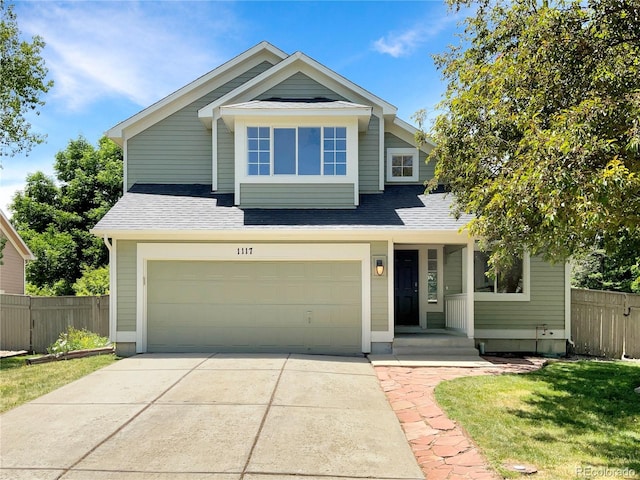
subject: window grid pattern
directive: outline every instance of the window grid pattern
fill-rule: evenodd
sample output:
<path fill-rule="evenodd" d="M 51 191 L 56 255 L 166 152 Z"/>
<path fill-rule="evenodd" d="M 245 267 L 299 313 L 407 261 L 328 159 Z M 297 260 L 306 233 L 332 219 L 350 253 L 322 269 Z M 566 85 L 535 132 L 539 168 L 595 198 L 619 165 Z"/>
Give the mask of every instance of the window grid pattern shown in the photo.
<path fill-rule="evenodd" d="M 248 157 L 248 174 L 252 176 L 257 175 L 272 175 L 271 163 L 276 164 L 274 174 L 318 175 L 333 176 L 343 176 L 347 174 L 347 127 L 322 127 L 322 171 L 318 172 L 313 165 L 313 154 L 306 152 L 304 157 L 300 157 L 300 137 L 301 133 L 309 135 L 320 129 L 315 127 L 300 127 L 296 129 L 284 128 L 276 128 L 272 130 L 283 132 L 289 130 L 295 130 L 293 137 L 295 144 L 292 150 L 295 158 L 287 162 L 286 166 L 282 167 L 278 159 L 272 159 L 272 153 L 271 127 L 247 127 Z M 299 168 L 301 160 L 303 168 Z"/>
<path fill-rule="evenodd" d="M 324 167 L 323 171 L 324 175 L 346 175 L 346 128 L 342 127 L 324 127 Z"/>
<path fill-rule="evenodd" d="M 270 127 L 247 127 L 248 153 L 248 175 L 270 175 L 271 171 L 270 146 Z"/>
<path fill-rule="evenodd" d="M 392 157 L 392 164 L 391 173 L 393 177 L 401 178 L 406 177 L 413 177 L 413 155 L 401 154 L 394 154 Z"/>

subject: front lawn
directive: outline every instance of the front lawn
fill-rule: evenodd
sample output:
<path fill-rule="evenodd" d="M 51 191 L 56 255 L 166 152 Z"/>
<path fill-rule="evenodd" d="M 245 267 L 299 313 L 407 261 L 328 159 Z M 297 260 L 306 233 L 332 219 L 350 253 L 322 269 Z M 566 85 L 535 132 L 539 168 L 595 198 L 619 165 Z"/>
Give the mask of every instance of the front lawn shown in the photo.
<path fill-rule="evenodd" d="M 517 375 L 466 377 L 440 383 L 435 391 L 437 401 L 450 417 L 462 425 L 481 449 L 493 467 L 505 477 L 517 477 L 521 475 L 504 469 L 505 464 L 534 465 L 538 470 L 535 479 L 556 480 L 599 477 L 640 478 L 640 396 L 634 392 L 634 388 L 640 386 L 640 365 L 624 362 L 581 361 L 553 363 L 536 372 Z"/>
<path fill-rule="evenodd" d="M 26 357 L 22 356 L 0 359 L 0 413 L 32 400 L 112 363 L 118 358 L 114 354 L 109 354 L 54 362 L 27 366 L 25 362 Z"/>

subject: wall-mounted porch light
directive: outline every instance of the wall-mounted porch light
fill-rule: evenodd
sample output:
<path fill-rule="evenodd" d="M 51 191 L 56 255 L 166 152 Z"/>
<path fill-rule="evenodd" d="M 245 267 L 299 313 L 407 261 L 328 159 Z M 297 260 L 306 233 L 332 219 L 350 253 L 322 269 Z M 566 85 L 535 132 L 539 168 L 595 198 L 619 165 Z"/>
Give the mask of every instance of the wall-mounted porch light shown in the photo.
<path fill-rule="evenodd" d="M 374 256 L 372 260 L 374 273 L 376 276 L 381 277 L 385 275 L 386 271 L 386 257 L 384 256 Z"/>

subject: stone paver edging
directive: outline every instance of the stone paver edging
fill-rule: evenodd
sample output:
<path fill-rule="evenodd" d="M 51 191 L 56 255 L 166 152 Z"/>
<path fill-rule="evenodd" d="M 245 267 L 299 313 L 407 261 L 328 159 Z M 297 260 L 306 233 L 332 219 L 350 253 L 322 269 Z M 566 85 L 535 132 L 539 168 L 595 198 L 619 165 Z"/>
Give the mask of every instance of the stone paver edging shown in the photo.
<path fill-rule="evenodd" d="M 419 464 L 427 480 L 498 480 L 498 476 L 487 464 L 485 459 L 477 447 L 461 427 L 449 419 L 436 403 L 433 390 L 442 381 L 457 378 L 462 376 L 493 375 L 505 373 L 522 373 L 538 369 L 545 363 L 543 358 L 507 359 L 496 357 L 484 357 L 492 363 L 492 368 L 432 367 L 400 367 L 380 366 L 374 367 L 386 396 L 397 416 Z"/>

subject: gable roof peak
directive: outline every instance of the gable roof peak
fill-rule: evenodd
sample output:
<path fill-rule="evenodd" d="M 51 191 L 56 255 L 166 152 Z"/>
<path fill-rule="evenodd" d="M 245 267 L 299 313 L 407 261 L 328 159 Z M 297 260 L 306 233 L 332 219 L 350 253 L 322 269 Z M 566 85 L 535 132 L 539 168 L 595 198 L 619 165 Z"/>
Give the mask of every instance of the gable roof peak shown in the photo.
<path fill-rule="evenodd" d="M 10 222 L 8 218 L 0 208 L 0 229 L 2 233 L 13 245 L 25 261 L 26 260 L 35 260 L 35 257 L 27 245 Z"/>
<path fill-rule="evenodd" d="M 244 65 L 251 67 L 255 64 L 265 61 L 275 64 L 289 57 L 288 54 L 266 41 L 261 42 L 177 90 L 155 103 L 109 129 L 105 134 L 122 147 L 125 134 L 125 130 L 131 130 L 128 136 L 134 135 L 145 128 L 163 119 L 204 95 L 207 91 L 220 85 L 231 79 L 233 72 Z"/>

